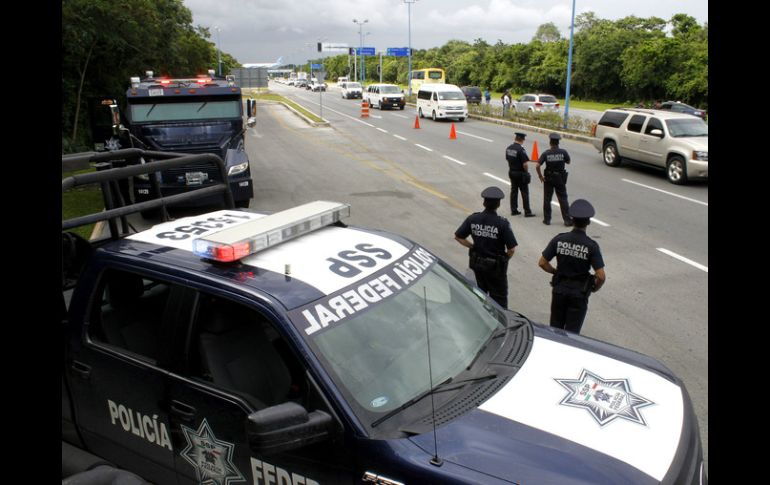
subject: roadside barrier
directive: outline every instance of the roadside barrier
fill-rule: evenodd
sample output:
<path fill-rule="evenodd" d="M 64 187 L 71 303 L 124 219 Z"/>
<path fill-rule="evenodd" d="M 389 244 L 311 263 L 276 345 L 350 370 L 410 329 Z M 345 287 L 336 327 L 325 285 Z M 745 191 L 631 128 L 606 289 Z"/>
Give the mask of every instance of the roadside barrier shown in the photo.
<path fill-rule="evenodd" d="M 369 116 L 369 106 L 368 102 L 364 100 L 363 102 L 362 100 L 361 111 L 361 117 L 364 118 L 368 118 Z"/>

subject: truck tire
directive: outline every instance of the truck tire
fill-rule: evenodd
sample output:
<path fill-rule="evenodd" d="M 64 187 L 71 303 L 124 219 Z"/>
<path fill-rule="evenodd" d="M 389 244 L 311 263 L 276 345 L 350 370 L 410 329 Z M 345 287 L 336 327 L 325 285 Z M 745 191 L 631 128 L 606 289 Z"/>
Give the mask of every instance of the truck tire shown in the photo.
<path fill-rule="evenodd" d="M 607 166 L 616 167 L 620 165 L 621 161 L 616 145 L 613 141 L 608 141 L 604 144 L 602 153 L 604 162 Z"/>
<path fill-rule="evenodd" d="M 434 109 L 432 112 L 432 120 L 435 121 L 437 120 L 436 113 L 436 112 Z"/>
<path fill-rule="evenodd" d="M 666 172 L 669 182 L 676 185 L 682 185 L 686 184 L 687 180 L 686 164 L 684 159 L 681 156 L 675 155 L 670 157 L 667 163 Z"/>
<path fill-rule="evenodd" d="M 421 108 L 418 108 L 418 114 L 419 118 L 424 118 L 423 113 Z"/>

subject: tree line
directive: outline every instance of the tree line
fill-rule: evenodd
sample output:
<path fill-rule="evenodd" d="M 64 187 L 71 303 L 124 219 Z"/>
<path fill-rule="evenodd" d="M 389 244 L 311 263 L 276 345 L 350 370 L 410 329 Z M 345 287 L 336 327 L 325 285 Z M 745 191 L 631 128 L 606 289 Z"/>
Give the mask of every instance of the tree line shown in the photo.
<path fill-rule="evenodd" d="M 132 76 L 144 76 L 145 70 L 153 70 L 156 75 L 188 75 L 192 73 L 203 73 L 217 65 L 217 46 L 211 41 L 209 29 L 192 25 L 192 12 L 179 0 L 122 0 L 118 3 L 111 0 L 62 0 L 62 152 L 69 152 L 91 148 L 87 102 L 93 96 L 123 97 Z M 241 65 L 231 56 L 222 52 L 223 73 Z"/>
<path fill-rule="evenodd" d="M 602 102 L 630 102 L 674 99 L 708 109 L 708 24 L 699 25 L 694 18 L 685 14 L 677 14 L 667 21 L 657 17 L 643 18 L 630 16 L 614 21 L 598 18 L 592 11 L 576 16 L 572 66 L 571 97 Z M 447 82 L 459 85 L 475 85 L 495 91 L 511 90 L 516 93 L 531 92 L 545 92 L 564 97 L 566 84 L 569 39 L 562 38 L 556 26 L 551 22 L 540 26 L 530 43 L 506 44 L 499 40 L 493 45 L 480 38 L 471 43 L 453 39 L 441 47 L 413 51 L 412 62 L 413 69 L 440 67 L 446 71 Z M 400 57 L 383 57 L 382 72 L 384 82 L 407 84 L 408 59 Z M 339 55 L 312 62 L 323 62 L 329 79 L 348 74 L 348 55 Z M 366 80 L 380 79 L 377 70 L 380 57 L 365 57 Z"/>
<path fill-rule="evenodd" d="M 192 25 L 192 12 L 179 0 L 123 0 L 118 4 L 111 0 L 62 0 L 62 152 L 88 149 L 91 145 L 87 104 L 94 96 L 123 97 L 131 76 L 142 76 L 149 68 L 159 75 L 186 75 L 205 72 L 217 64 L 217 50 L 208 28 Z M 689 15 L 676 14 L 668 21 L 655 17 L 643 18 L 632 16 L 614 21 L 597 18 L 592 11 L 576 17 L 571 95 L 579 99 L 616 102 L 674 98 L 703 108 L 708 107 L 708 24 L 700 25 Z M 493 45 L 480 38 L 470 43 L 454 39 L 439 47 L 413 51 L 412 68 L 440 67 L 446 70 L 448 82 L 459 85 L 476 85 L 496 91 L 510 90 L 517 92 L 540 91 L 561 96 L 565 95 L 568 43 L 552 22 L 540 26 L 531 42 L 508 45 L 499 40 Z M 383 81 L 407 84 L 407 57 L 383 57 Z M 352 74 L 347 54 L 310 61 L 324 64 L 328 79 Z M 378 79 L 379 57 L 366 57 L 367 80 Z M 223 74 L 241 65 L 232 55 L 222 51 Z"/>

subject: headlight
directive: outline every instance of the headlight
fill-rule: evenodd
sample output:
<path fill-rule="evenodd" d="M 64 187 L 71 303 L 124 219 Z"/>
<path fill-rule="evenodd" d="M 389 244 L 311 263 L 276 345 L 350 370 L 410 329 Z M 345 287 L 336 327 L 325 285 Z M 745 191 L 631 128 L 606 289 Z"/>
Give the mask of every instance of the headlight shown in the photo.
<path fill-rule="evenodd" d="M 143 181 L 149 181 L 149 174 L 140 174 L 136 176 L 139 179 Z"/>
<path fill-rule="evenodd" d="M 248 162 L 244 162 L 244 163 L 236 165 L 230 167 L 228 171 L 228 175 L 235 175 L 245 171 L 248 167 Z"/>
<path fill-rule="evenodd" d="M 693 151 L 692 158 L 692 159 L 697 160 L 704 161 L 708 161 L 708 152 L 706 151 Z"/>

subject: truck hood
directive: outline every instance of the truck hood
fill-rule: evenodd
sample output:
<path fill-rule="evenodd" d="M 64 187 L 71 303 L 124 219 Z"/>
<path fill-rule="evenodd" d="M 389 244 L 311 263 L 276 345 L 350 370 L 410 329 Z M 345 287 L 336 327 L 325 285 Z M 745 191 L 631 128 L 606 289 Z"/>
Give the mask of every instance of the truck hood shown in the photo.
<path fill-rule="evenodd" d="M 683 392 L 677 384 L 649 370 L 593 352 L 536 336 L 530 354 L 523 366 L 505 386 L 474 410 L 437 429 L 438 456 L 442 459 L 500 479 L 523 483 L 595 484 L 628 483 L 658 483 L 666 476 L 678 451 L 685 415 Z M 427 453 L 434 454 L 433 433 L 423 433 L 409 439 Z"/>
<path fill-rule="evenodd" d="M 671 138 L 671 140 L 675 140 L 677 144 L 681 144 L 694 150 L 703 151 L 708 151 L 708 136 L 700 136 L 698 137 L 687 137 Z"/>

